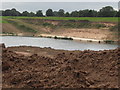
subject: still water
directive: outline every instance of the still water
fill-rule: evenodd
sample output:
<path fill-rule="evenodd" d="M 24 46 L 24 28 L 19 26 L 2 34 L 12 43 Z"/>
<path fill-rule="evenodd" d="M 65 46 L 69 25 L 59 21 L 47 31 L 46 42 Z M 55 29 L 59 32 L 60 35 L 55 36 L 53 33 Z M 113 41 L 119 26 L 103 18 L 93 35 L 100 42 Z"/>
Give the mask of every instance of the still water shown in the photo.
<path fill-rule="evenodd" d="M 1 41 L 1 43 L 6 43 L 4 44 L 8 47 L 15 46 L 30 46 L 45 47 L 50 47 L 56 49 L 71 50 L 86 50 L 88 49 L 97 51 L 100 50 L 105 50 L 114 49 L 118 47 L 118 45 L 112 44 L 106 44 L 102 43 L 98 44 L 100 43 L 90 42 L 84 42 L 78 41 L 68 40 L 64 40 L 48 38 L 28 37 L 24 37 L 8 36 L 2 36 L 4 37 L 0 37 Z"/>

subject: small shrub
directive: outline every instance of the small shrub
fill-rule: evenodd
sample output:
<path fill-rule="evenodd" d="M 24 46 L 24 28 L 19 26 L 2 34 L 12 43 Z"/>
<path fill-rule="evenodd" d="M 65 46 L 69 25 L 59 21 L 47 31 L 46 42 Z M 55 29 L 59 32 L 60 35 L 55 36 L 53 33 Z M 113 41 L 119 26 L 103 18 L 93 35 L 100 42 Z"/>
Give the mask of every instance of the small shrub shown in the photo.
<path fill-rule="evenodd" d="M 57 35 L 56 37 L 55 35 L 54 39 L 58 39 Z"/>
<path fill-rule="evenodd" d="M 72 38 L 64 37 L 59 37 L 55 36 L 54 39 L 59 39 L 70 40 L 74 40 Z"/>
<path fill-rule="evenodd" d="M 74 40 L 71 38 L 65 37 L 61 39 L 68 40 Z"/>

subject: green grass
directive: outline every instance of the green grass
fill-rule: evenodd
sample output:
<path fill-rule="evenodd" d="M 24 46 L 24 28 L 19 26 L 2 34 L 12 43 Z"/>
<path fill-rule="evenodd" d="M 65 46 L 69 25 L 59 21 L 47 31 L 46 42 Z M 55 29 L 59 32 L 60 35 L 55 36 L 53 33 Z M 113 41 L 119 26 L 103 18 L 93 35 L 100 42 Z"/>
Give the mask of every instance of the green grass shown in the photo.
<path fill-rule="evenodd" d="M 43 19 L 56 20 L 87 20 L 97 22 L 118 22 L 118 17 L 21 17 L 7 16 L 3 16 L 2 18 L 16 19 Z"/>

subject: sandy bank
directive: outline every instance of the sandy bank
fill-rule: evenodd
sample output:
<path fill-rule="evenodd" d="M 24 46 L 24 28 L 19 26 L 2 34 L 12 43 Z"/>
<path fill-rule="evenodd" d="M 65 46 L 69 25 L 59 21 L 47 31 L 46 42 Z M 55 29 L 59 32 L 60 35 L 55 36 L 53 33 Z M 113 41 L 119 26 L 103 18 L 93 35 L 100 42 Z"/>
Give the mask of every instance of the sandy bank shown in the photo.
<path fill-rule="evenodd" d="M 65 38 L 68 39 L 66 38 L 70 39 L 71 38 L 73 40 L 85 41 L 94 42 L 104 42 L 104 40 L 91 39 L 85 38 L 73 37 L 69 37 L 56 35 L 43 34 L 40 34 L 41 37 L 46 37 L 53 38 L 57 37 L 63 39 L 61 38 Z"/>

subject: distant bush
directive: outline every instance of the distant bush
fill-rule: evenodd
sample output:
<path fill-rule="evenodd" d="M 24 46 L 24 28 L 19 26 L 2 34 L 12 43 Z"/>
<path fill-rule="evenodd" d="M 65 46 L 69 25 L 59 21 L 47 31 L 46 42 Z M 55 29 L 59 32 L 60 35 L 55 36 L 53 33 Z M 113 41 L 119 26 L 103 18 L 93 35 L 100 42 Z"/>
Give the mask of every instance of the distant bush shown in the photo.
<path fill-rule="evenodd" d="M 70 40 L 74 40 L 72 38 L 64 37 L 59 37 L 55 36 L 54 39 L 59 39 Z"/>
<path fill-rule="evenodd" d="M 16 36 L 16 34 L 12 32 L 2 32 L 2 34 L 6 34 L 14 36 Z"/>
<path fill-rule="evenodd" d="M 68 40 L 73 40 L 73 38 L 64 37 L 64 38 L 61 39 Z"/>
<path fill-rule="evenodd" d="M 55 35 L 54 39 L 58 39 L 57 35 L 56 37 Z"/>

